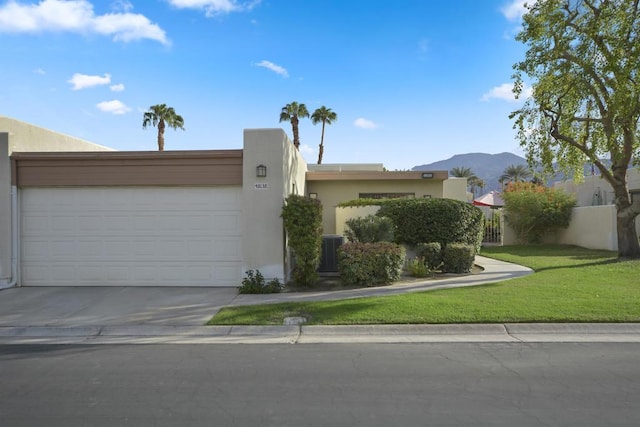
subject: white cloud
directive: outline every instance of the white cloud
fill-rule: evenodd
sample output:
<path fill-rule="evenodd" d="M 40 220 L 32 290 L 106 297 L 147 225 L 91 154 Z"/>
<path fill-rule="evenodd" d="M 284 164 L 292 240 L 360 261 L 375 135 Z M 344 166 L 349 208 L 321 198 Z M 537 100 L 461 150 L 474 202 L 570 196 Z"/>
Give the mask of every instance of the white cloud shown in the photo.
<path fill-rule="evenodd" d="M 487 93 L 483 94 L 481 100 L 484 101 L 488 101 L 492 99 L 499 99 L 510 102 L 516 102 L 517 100 L 513 91 L 513 83 L 504 83 L 499 86 L 494 87 L 489 91 Z M 524 99 L 530 97 L 532 94 L 532 88 L 525 85 L 523 89 L 519 99 Z"/>
<path fill-rule="evenodd" d="M 115 115 L 122 115 L 132 110 L 119 100 L 113 100 L 111 101 L 106 101 L 98 103 L 96 106 L 98 109 L 104 112 L 111 113 Z"/>
<path fill-rule="evenodd" d="M 77 73 L 76 72 L 68 82 L 72 84 L 73 86 L 72 90 L 79 90 L 101 85 L 106 85 L 111 83 L 111 76 L 105 72 L 104 76 L 92 75 L 88 75 Z"/>
<path fill-rule="evenodd" d="M 258 4 L 259 4 L 261 0 L 242 1 L 234 0 L 169 0 L 169 3 L 175 7 L 183 9 L 197 9 L 204 10 L 207 17 L 236 12 L 238 12 L 250 10 Z"/>
<path fill-rule="evenodd" d="M 121 84 L 115 84 L 110 86 L 110 90 L 113 92 L 120 92 L 125 90 L 125 88 L 124 84 L 120 83 Z"/>
<path fill-rule="evenodd" d="M 364 118 L 357 118 L 353 123 L 355 127 L 356 127 L 364 129 L 375 129 L 379 127 L 379 125 L 372 121 Z"/>
<path fill-rule="evenodd" d="M 122 13 L 112 13 L 101 15 L 95 15 L 92 4 L 87 0 L 43 0 L 36 4 L 24 4 L 12 0 L 0 7 L 0 32 L 9 33 L 38 33 L 50 31 L 65 32 L 71 32 L 83 34 L 90 33 L 112 36 L 113 40 L 125 42 L 142 39 L 148 39 L 157 41 L 163 44 L 170 44 L 165 33 L 157 24 L 152 23 L 143 15 L 126 12 Z M 121 2 L 119 7 L 125 10 L 131 6 L 129 2 Z"/>
<path fill-rule="evenodd" d="M 126 0 L 115 0 L 111 2 L 111 6 L 112 10 L 116 11 L 129 12 L 133 9 L 133 5 L 130 1 Z"/>
<path fill-rule="evenodd" d="M 317 156 L 317 148 L 311 147 L 310 145 L 306 144 L 301 144 L 299 150 L 303 157 L 309 161 L 313 161 Z"/>
<path fill-rule="evenodd" d="M 508 4 L 502 7 L 501 10 L 502 14 L 510 21 L 519 21 L 522 17 L 528 10 L 525 6 L 526 2 L 530 2 L 533 0 L 511 0 Z"/>
<path fill-rule="evenodd" d="M 289 77 L 288 72 L 284 67 L 278 65 L 266 60 L 264 60 L 260 62 L 255 64 L 256 66 L 265 68 L 270 70 L 286 78 Z"/>
<path fill-rule="evenodd" d="M 46 71 L 45 70 L 41 68 L 36 68 L 38 69 L 34 69 L 33 72 L 40 75 L 45 75 L 46 73 Z"/>

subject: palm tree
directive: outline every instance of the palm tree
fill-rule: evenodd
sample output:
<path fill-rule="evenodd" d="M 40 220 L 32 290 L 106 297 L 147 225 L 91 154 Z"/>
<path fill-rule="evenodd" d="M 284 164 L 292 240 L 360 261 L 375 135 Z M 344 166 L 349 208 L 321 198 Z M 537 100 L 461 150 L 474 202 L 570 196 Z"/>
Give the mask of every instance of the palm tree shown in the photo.
<path fill-rule="evenodd" d="M 158 131 L 157 141 L 158 143 L 158 151 L 164 151 L 164 136 L 165 126 L 168 126 L 173 129 L 180 129 L 184 130 L 184 119 L 174 111 L 173 107 L 169 107 L 165 104 L 158 104 L 150 107 L 148 111 L 144 113 L 142 126 L 144 130 L 149 126 L 157 127 Z"/>
<path fill-rule="evenodd" d="M 300 144 L 298 128 L 299 118 L 309 117 L 309 113 L 307 109 L 305 104 L 298 104 L 297 102 L 293 102 L 282 107 L 280 115 L 280 122 L 287 121 L 291 122 L 293 135 L 293 141 L 294 145 L 298 150 Z"/>
<path fill-rule="evenodd" d="M 449 172 L 452 177 L 457 177 L 471 179 L 477 179 L 477 177 L 474 173 L 471 168 L 467 167 L 453 167 L 450 172 Z"/>
<path fill-rule="evenodd" d="M 470 183 L 471 190 L 474 195 L 474 198 L 476 195 L 476 190 L 484 188 L 486 184 L 484 180 L 483 180 L 479 178 L 476 179 Z M 477 195 L 481 194 L 481 191 L 477 192 L 480 193 Z"/>
<path fill-rule="evenodd" d="M 484 188 L 485 184 L 483 180 L 476 176 L 472 169 L 468 167 L 453 167 L 449 173 L 453 177 L 466 178 L 469 189 L 475 197 L 477 188 Z"/>
<path fill-rule="evenodd" d="M 319 145 L 319 152 L 317 164 L 321 164 L 323 156 L 324 148 L 323 142 L 324 138 L 325 125 L 327 124 L 331 125 L 335 121 L 337 120 L 337 114 L 330 109 L 325 107 L 326 106 L 322 106 L 315 110 L 311 117 L 312 123 L 315 125 L 321 122 L 322 126 L 321 141 Z"/>
<path fill-rule="evenodd" d="M 504 171 L 499 180 L 502 185 L 506 182 L 518 182 L 525 181 L 531 178 L 532 174 L 526 166 L 522 165 L 509 165 Z"/>

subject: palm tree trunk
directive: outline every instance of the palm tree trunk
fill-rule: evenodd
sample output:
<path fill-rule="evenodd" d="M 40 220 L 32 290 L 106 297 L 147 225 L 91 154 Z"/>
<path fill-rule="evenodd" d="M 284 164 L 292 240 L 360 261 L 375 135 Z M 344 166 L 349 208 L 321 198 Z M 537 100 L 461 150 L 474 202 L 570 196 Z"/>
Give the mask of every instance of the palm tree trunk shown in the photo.
<path fill-rule="evenodd" d="M 323 143 L 325 127 L 325 120 L 323 120 L 322 124 L 321 141 L 319 147 L 319 152 L 317 164 L 321 164 L 322 163 L 324 148 Z"/>
<path fill-rule="evenodd" d="M 158 125 L 158 150 L 163 152 L 164 148 L 164 134 L 165 126 L 164 121 L 161 120 Z"/>
<path fill-rule="evenodd" d="M 299 150 L 299 146 L 300 144 L 299 140 L 298 127 L 298 121 L 297 117 L 293 117 L 291 120 L 293 136 L 294 140 L 293 143 L 297 150 Z"/>

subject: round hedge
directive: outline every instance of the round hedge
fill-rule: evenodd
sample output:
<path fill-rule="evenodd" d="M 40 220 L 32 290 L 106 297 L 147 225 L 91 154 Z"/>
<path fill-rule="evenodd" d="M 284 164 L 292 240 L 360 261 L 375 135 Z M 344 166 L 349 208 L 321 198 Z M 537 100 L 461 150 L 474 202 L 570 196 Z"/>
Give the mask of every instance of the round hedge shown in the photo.
<path fill-rule="evenodd" d="M 415 246 L 420 243 L 431 242 L 439 242 L 444 249 L 449 243 L 465 243 L 473 246 L 479 251 L 483 236 L 483 220 L 484 216 L 481 210 L 471 204 L 451 199 L 429 198 L 425 199 L 396 199 L 384 201 L 376 215 L 392 218 L 395 226 L 395 240 L 399 243 Z"/>

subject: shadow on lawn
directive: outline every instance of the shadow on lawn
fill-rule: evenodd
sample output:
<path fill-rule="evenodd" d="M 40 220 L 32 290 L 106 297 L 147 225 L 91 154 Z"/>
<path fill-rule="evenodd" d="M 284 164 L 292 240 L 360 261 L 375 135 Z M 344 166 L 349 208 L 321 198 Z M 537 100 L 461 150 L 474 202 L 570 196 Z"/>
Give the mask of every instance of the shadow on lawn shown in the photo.
<path fill-rule="evenodd" d="M 586 259 L 600 258 L 600 261 L 587 262 L 578 264 L 570 265 L 562 265 L 543 267 L 534 269 L 535 272 L 540 272 L 549 270 L 570 269 L 602 265 L 615 264 L 622 262 L 624 262 L 617 259 L 613 259 L 601 260 L 601 257 L 582 257 L 580 258 L 572 257 L 572 259 Z"/>

